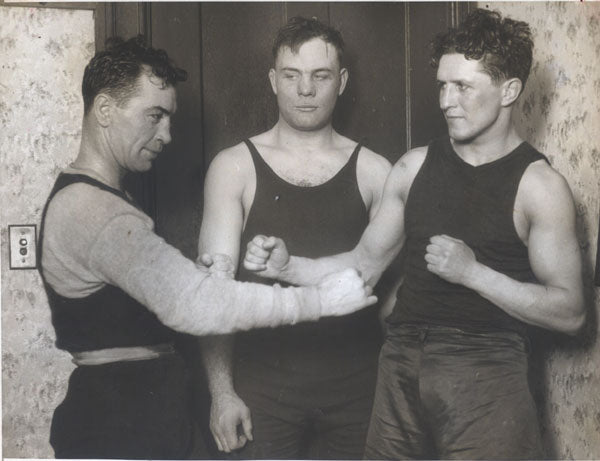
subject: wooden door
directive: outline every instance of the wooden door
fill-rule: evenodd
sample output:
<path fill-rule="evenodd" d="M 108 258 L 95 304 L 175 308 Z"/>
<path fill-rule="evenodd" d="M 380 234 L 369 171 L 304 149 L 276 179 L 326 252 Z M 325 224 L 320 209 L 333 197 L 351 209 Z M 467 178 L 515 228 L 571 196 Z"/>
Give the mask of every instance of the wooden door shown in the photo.
<path fill-rule="evenodd" d="M 338 102 L 334 117 L 334 127 L 343 134 L 357 140 L 362 138 L 368 147 L 394 161 L 405 151 L 445 132 L 445 124 L 438 108 L 434 71 L 429 65 L 428 43 L 435 34 L 456 23 L 468 6 L 459 3 L 301 2 L 285 2 L 129 3 L 107 3 L 97 22 L 107 36 L 146 34 L 154 47 L 166 49 L 171 57 L 189 72 L 189 80 L 178 87 L 178 110 L 173 123 L 173 141 L 158 160 L 152 172 L 129 182 L 135 194 L 155 220 L 158 232 L 188 256 L 195 257 L 202 210 L 202 191 L 204 174 L 211 160 L 218 151 L 271 127 L 277 121 L 277 105 L 266 76 L 272 62 L 271 46 L 277 29 L 294 15 L 313 16 L 340 29 L 346 43 L 346 61 L 350 77 L 347 89 Z"/>

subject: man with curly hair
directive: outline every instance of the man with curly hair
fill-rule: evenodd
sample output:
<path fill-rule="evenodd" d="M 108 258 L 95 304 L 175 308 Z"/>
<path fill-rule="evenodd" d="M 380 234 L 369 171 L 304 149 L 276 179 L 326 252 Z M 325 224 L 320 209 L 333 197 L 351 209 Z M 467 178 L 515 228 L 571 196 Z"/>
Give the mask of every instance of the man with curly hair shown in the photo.
<path fill-rule="evenodd" d="M 575 207 L 567 181 L 549 165 L 547 158 L 520 137 L 510 117 L 527 79 L 531 65 L 533 45 L 529 25 L 481 8 L 472 12 L 460 26 L 438 36 L 433 43 L 433 63 L 437 68 L 440 107 L 447 122 L 449 135 L 406 153 L 394 166 L 386 183 L 382 204 L 354 251 L 318 261 L 289 256 L 282 240 L 257 236 L 249 245 L 244 265 L 263 275 L 304 284 L 336 267 L 357 267 L 367 279 L 378 276 L 404 244 L 406 253 L 405 279 L 392 314 L 387 318 L 388 334 L 380 356 L 377 388 L 365 453 L 367 459 L 540 459 L 543 455 L 535 405 L 528 386 L 528 325 L 574 335 L 585 321 L 580 252 L 575 230 Z"/>
<path fill-rule="evenodd" d="M 316 319 L 324 315 L 345 315 L 376 301 L 355 271 L 327 277 L 315 287 L 285 288 L 236 282 L 225 275 L 232 263 L 221 255 L 203 255 L 197 266 L 155 234 L 153 221 L 134 204 L 123 188 L 124 174 L 148 171 L 164 146 L 170 142 L 170 119 L 176 109 L 175 84 L 185 79 L 185 72 L 174 66 L 165 52 L 146 46 L 143 36 L 126 41 L 116 38 L 110 41 L 106 51 L 97 52 L 85 69 L 82 87 L 84 110 L 80 150 L 74 162 L 59 175 L 43 212 L 40 240 L 40 269 L 52 313 L 57 347 L 70 353 L 76 366 L 71 375 L 67 394 L 53 415 L 50 439 L 57 458 L 179 459 L 207 454 L 193 451 L 193 409 L 188 371 L 174 348 L 175 331 L 197 335 L 221 334 L 258 327 L 270 327 Z"/>

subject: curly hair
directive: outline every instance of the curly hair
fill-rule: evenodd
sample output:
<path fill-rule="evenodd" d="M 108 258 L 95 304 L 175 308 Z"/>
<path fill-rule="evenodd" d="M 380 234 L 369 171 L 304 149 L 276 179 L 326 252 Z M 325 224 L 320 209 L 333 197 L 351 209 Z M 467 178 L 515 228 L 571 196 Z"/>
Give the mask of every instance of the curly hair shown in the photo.
<path fill-rule="evenodd" d="M 97 52 L 85 68 L 82 84 L 82 93 L 84 104 L 84 114 L 88 113 L 93 104 L 94 99 L 100 92 L 106 92 L 123 104 L 133 95 L 137 88 L 138 78 L 145 68 L 149 68 L 153 75 L 163 80 L 166 85 L 176 86 L 177 82 L 186 81 L 188 72 L 175 66 L 164 50 L 155 49 L 147 45 L 145 36 L 139 35 L 126 41 L 119 37 L 112 37 L 107 40 L 105 50 Z"/>
<path fill-rule="evenodd" d="M 312 39 L 319 38 L 334 46 L 337 52 L 338 62 L 342 65 L 345 44 L 339 31 L 319 21 L 315 18 L 306 18 L 298 16 L 289 19 L 287 24 L 280 28 L 274 41 L 272 50 L 274 63 L 282 47 L 288 47 L 296 54 L 300 46 Z"/>
<path fill-rule="evenodd" d="M 488 74 L 496 84 L 505 79 L 516 77 L 520 79 L 524 87 L 530 72 L 532 60 L 533 41 L 530 27 L 526 22 L 513 20 L 509 18 L 502 18 L 498 12 L 478 8 L 468 15 L 464 22 L 458 27 L 437 35 L 431 43 L 432 51 L 431 65 L 437 69 L 442 55 L 454 53 L 463 54 L 466 59 L 481 60 L 483 71 Z"/>

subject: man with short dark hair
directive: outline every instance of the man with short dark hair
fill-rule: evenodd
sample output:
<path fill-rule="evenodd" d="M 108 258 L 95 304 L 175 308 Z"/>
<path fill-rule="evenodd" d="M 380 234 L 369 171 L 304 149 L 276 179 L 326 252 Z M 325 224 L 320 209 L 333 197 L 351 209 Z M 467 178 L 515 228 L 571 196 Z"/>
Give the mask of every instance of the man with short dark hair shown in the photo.
<path fill-rule="evenodd" d="M 145 172 L 170 139 L 170 119 L 176 108 L 175 84 L 185 79 L 185 72 L 174 66 L 165 52 L 146 46 L 143 36 L 126 41 L 114 38 L 105 50 L 97 53 L 85 69 L 82 88 L 85 108 L 80 149 L 76 160 L 58 177 L 43 213 L 40 237 L 40 270 L 51 309 L 57 347 L 70 352 L 77 366 L 71 375 L 66 397 L 54 413 L 50 440 L 57 458 L 109 458 L 176 459 L 191 456 L 193 448 L 191 390 L 183 360 L 172 347 L 176 331 L 197 335 L 214 334 L 314 320 L 324 315 L 345 315 L 374 301 L 357 273 L 341 273 L 323 280 L 317 287 L 285 289 L 230 281 L 224 274 L 232 264 L 223 255 L 203 256 L 198 267 L 154 233 L 154 222 L 136 206 L 123 189 L 122 180 L 127 172 Z"/>
<path fill-rule="evenodd" d="M 390 167 L 387 160 L 335 131 L 332 126 L 332 115 L 338 97 L 344 91 L 349 71 L 342 65 L 344 44 L 338 31 L 316 20 L 297 17 L 292 19 L 280 29 L 273 47 L 273 65 L 268 74 L 278 104 L 280 118 L 273 128 L 219 153 L 212 162 L 206 177 L 204 213 L 199 244 L 200 252 L 225 253 L 237 262 L 240 250 L 256 233 L 271 233 L 284 236 L 296 253 L 313 258 L 352 249 L 379 205 L 385 179 Z M 255 331 L 236 335 L 234 352 L 232 337 L 203 338 L 204 354 L 212 397 L 211 428 L 219 449 L 228 452 L 244 447 L 235 455 L 243 458 L 316 459 L 354 459 L 362 456 L 373 398 L 381 335 L 377 309 L 373 308 L 354 315 L 314 324 Z M 265 281 L 241 268 L 238 279 L 249 281 Z"/>
<path fill-rule="evenodd" d="M 366 278 L 377 277 L 404 244 L 406 253 L 405 277 L 393 313 L 387 318 L 388 332 L 380 357 L 377 388 L 365 455 L 366 459 L 540 459 L 543 455 L 535 406 L 528 387 L 527 324 L 574 335 L 585 321 L 580 254 L 575 231 L 575 208 L 567 181 L 550 166 L 546 158 L 521 138 L 511 120 L 511 113 L 527 79 L 532 59 L 532 42 L 529 25 L 478 8 L 459 27 L 435 38 L 433 61 L 437 68 L 440 107 L 447 121 L 449 136 L 408 152 L 394 165 L 386 184 L 381 206 L 354 251 L 315 261 L 289 256 L 282 240 L 258 236 L 249 244 L 244 266 L 269 277 L 302 284 L 338 267 L 358 267 Z"/>

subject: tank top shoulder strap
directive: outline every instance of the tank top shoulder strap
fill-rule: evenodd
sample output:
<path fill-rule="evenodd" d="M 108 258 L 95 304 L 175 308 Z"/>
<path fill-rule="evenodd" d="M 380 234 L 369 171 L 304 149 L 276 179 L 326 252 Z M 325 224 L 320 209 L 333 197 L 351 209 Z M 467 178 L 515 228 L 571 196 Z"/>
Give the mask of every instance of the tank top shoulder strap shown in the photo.
<path fill-rule="evenodd" d="M 259 175 L 259 171 L 262 172 L 271 172 L 272 170 L 266 162 L 258 151 L 255 145 L 248 139 L 244 139 L 244 143 L 245 143 L 251 155 L 255 168 L 257 175 Z"/>
<path fill-rule="evenodd" d="M 57 193 L 64 188 L 72 184 L 79 183 L 85 183 L 111 193 L 126 201 L 137 208 L 139 208 L 136 203 L 131 200 L 124 192 L 109 186 L 89 176 L 83 174 L 61 173 L 57 178 L 53 188 L 48 198 L 46 206 Z"/>
<path fill-rule="evenodd" d="M 546 155 L 543 154 L 538 151 L 532 146 L 528 142 L 524 142 L 521 146 L 521 151 L 524 155 L 528 164 L 541 160 L 543 160 L 549 165 L 551 165 L 549 160 Z"/>
<path fill-rule="evenodd" d="M 357 170 L 358 157 L 363 144 L 362 140 L 357 143 L 357 144 L 352 153 L 345 167 L 342 168 L 344 168 L 348 167 L 349 168 L 354 172 L 358 171 Z"/>

